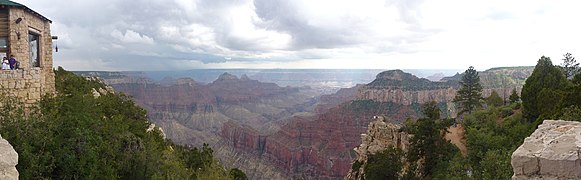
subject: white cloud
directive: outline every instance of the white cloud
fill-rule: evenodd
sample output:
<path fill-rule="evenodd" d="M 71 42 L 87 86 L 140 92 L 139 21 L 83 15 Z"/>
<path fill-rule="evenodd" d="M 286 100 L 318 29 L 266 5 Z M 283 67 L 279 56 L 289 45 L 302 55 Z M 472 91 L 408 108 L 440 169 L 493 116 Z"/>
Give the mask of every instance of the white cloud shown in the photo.
<path fill-rule="evenodd" d="M 148 44 L 150 45 L 154 43 L 154 42 L 153 38 L 151 38 L 145 35 L 142 35 L 132 30 L 126 30 L 125 33 L 123 33 L 117 30 L 114 30 L 111 34 L 112 37 L 115 38 L 123 43 L 137 43 Z"/>

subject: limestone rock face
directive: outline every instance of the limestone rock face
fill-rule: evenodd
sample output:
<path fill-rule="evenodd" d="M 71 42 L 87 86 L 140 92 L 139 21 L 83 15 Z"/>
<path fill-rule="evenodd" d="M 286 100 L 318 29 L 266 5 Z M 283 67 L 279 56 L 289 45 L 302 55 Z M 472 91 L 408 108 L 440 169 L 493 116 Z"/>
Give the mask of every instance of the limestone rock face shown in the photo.
<path fill-rule="evenodd" d="M 375 120 L 369 123 L 367 134 L 361 134 L 362 144 L 355 148 L 354 149 L 357 155 L 357 157 L 355 161 L 361 163 L 362 165 L 359 169 L 355 170 L 350 170 L 345 179 L 355 180 L 356 179 L 363 179 L 364 175 L 364 171 L 363 169 L 366 164 L 369 155 L 371 155 L 386 149 L 391 146 L 397 148 L 407 151 L 409 144 L 410 135 L 400 130 L 401 129 L 401 125 L 391 123 L 386 121 L 385 117 L 379 116 L 374 117 Z"/>
<path fill-rule="evenodd" d="M 581 122 L 566 121 L 560 120 L 545 120 L 530 136 L 525 139 L 523 144 L 512 154 L 511 162 L 514 172 L 513 179 L 581 179 Z"/>
<path fill-rule="evenodd" d="M 18 154 L 8 142 L 0 136 L 0 179 L 5 180 L 17 180 L 19 176 L 19 174 L 15 166 L 18 164 Z"/>

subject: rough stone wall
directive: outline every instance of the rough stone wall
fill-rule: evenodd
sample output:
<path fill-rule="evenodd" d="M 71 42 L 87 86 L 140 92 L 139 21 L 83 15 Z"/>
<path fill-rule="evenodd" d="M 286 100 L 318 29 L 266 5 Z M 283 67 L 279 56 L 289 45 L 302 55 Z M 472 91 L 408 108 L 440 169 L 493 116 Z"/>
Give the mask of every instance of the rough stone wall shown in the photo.
<path fill-rule="evenodd" d="M 407 151 L 409 144 L 410 135 L 404 132 L 400 132 L 401 126 L 400 125 L 387 122 L 385 118 L 381 116 L 375 116 L 374 118 L 375 120 L 369 123 L 368 130 L 366 134 L 361 134 L 362 144 L 355 148 L 354 149 L 357 155 L 356 161 L 357 161 L 363 164 L 357 171 L 350 170 L 345 179 L 350 180 L 363 179 L 364 175 L 364 167 L 366 164 L 369 155 L 371 155 L 386 149 L 391 146 Z"/>
<path fill-rule="evenodd" d="M 55 84 L 54 73 L 52 67 L 52 42 L 50 30 L 50 22 L 42 19 L 38 16 L 33 14 L 26 10 L 21 8 L 10 8 L 9 13 L 9 26 L 10 30 L 9 45 L 10 55 L 14 55 L 16 59 L 20 62 L 20 70 L 0 70 L 0 89 L 4 90 L 6 94 L 16 97 L 28 105 L 37 102 L 43 95 L 55 92 Z M 28 37 L 29 31 L 35 31 L 40 32 L 40 44 L 39 49 L 40 67 L 31 67 L 29 55 L 29 50 Z M 17 24 L 15 20 L 22 17 L 22 21 Z"/>
<path fill-rule="evenodd" d="M 15 166 L 18 164 L 18 154 L 8 142 L 0 136 L 0 179 L 5 180 L 17 180 L 19 176 L 19 174 Z"/>
<path fill-rule="evenodd" d="M 514 174 L 512 178 L 517 180 L 526 179 L 581 179 L 581 122 L 566 121 L 560 120 L 545 120 L 530 136 L 526 138 L 524 142 L 512 155 L 511 163 L 513 168 Z"/>

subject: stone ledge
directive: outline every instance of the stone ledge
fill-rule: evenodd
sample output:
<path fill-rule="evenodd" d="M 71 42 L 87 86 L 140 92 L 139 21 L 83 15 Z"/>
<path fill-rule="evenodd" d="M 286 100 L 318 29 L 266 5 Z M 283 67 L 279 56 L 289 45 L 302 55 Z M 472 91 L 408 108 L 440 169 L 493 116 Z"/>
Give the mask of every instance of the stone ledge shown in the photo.
<path fill-rule="evenodd" d="M 581 122 L 557 120 L 545 120 L 530 136 L 525 139 L 523 144 L 513 153 L 511 162 L 514 172 L 513 179 L 581 179 Z"/>

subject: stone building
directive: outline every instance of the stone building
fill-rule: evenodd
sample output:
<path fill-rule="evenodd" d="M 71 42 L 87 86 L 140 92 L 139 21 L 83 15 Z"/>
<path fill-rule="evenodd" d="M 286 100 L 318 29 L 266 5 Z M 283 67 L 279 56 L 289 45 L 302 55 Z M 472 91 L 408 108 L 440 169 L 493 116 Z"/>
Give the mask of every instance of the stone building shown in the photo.
<path fill-rule="evenodd" d="M 0 70 L 0 88 L 3 94 L 15 97 L 21 100 L 26 104 L 31 104 L 37 102 L 44 94 L 51 94 L 55 92 L 55 87 L 54 72 L 52 68 L 52 38 L 50 30 L 51 20 L 29 8 L 21 4 L 7 0 L 0 0 L 0 58 L 14 56 L 19 63 L 19 69 L 13 70 Z"/>

